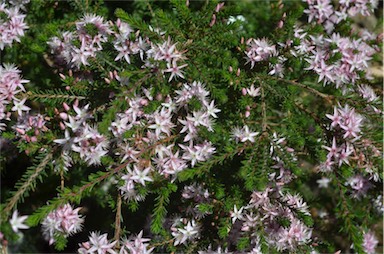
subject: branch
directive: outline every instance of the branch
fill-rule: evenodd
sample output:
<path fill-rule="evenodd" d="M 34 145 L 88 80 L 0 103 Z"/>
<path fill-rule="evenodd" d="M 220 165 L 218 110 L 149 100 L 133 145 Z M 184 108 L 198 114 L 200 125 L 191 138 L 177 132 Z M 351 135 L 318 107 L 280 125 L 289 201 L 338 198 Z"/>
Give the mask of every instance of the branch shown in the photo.
<path fill-rule="evenodd" d="M 292 85 L 297 86 L 303 88 L 316 95 L 326 100 L 329 104 L 333 104 L 334 96 L 325 94 L 309 86 L 298 82 L 293 80 L 289 80 L 265 75 L 258 75 L 257 78 L 259 79 L 263 78 L 267 79 L 274 80 L 286 83 Z"/>
<path fill-rule="evenodd" d="M 4 216 L 9 214 L 9 213 L 17 203 L 22 196 L 33 184 L 36 179 L 45 168 L 48 163 L 51 162 L 52 157 L 52 153 L 48 153 L 45 157 L 36 168 L 33 174 L 29 176 L 29 177 L 18 190 L 15 195 L 11 198 L 6 206 L 3 211 Z"/>
<path fill-rule="evenodd" d="M 262 105 L 261 103 L 262 113 L 262 134 L 263 136 L 265 132 L 266 133 L 267 128 L 267 124 L 266 107 L 265 97 L 264 88 L 262 83 L 260 80 L 261 95 Z"/>
<path fill-rule="evenodd" d="M 83 96 L 72 95 L 62 94 L 39 94 L 33 93 L 30 91 L 27 92 L 22 95 L 26 95 L 29 99 L 37 98 L 50 99 L 65 99 L 76 100 L 74 99 L 83 100 L 87 98 Z"/>
<path fill-rule="evenodd" d="M 119 243 L 121 227 L 121 209 L 122 201 L 121 194 L 122 193 L 118 192 L 117 203 L 116 213 L 115 222 L 115 234 L 114 238 L 117 242 L 116 247 L 119 248 Z"/>

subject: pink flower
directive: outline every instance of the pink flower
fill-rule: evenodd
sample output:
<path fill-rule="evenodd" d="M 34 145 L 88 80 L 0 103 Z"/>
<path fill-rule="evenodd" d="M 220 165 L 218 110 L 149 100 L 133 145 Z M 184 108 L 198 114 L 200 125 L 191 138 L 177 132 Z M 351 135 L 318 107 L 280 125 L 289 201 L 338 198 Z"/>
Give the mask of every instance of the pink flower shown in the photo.
<path fill-rule="evenodd" d="M 80 247 L 78 251 L 81 253 L 94 254 L 104 254 L 108 253 L 113 254 L 117 254 L 117 252 L 113 249 L 117 242 L 118 241 L 110 242 L 107 238 L 107 234 L 100 235 L 100 233 L 96 232 L 91 232 L 90 236 L 89 237 L 89 241 L 84 243 L 80 244 Z"/>
<path fill-rule="evenodd" d="M 178 66 L 176 60 L 173 60 L 172 62 L 172 66 L 170 63 L 167 63 L 167 68 L 169 68 L 163 71 L 166 72 L 170 72 L 171 74 L 168 81 L 170 82 L 174 77 L 180 77 L 184 79 L 184 76 L 182 71 L 180 70 L 183 68 L 187 66 L 187 64 L 184 64 L 180 66 Z"/>
<path fill-rule="evenodd" d="M 379 242 L 375 236 L 372 232 L 366 232 L 368 233 L 364 233 L 363 238 L 363 242 L 362 247 L 363 245 L 364 251 L 368 254 L 373 254 L 375 253 L 375 249 L 377 245 Z"/>

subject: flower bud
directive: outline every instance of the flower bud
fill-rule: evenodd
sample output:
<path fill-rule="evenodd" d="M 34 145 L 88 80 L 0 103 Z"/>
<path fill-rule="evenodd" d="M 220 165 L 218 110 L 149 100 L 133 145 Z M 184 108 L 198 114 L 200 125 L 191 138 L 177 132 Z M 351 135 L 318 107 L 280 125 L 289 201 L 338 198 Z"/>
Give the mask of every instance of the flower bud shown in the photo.
<path fill-rule="evenodd" d="M 18 128 L 16 128 L 16 131 L 21 134 L 24 135 L 25 134 L 25 130 Z"/>
<path fill-rule="evenodd" d="M 59 115 L 61 119 L 66 120 L 68 119 L 68 117 L 67 113 L 61 112 Z"/>
<path fill-rule="evenodd" d="M 64 102 L 63 105 L 65 111 L 69 111 L 70 109 L 70 107 L 68 106 L 69 105 Z"/>

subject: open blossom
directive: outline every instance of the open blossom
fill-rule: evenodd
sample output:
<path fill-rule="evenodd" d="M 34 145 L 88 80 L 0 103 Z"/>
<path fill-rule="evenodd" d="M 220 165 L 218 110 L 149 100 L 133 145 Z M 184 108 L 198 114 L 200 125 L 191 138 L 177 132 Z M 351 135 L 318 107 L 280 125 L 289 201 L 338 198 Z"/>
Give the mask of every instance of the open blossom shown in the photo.
<path fill-rule="evenodd" d="M 14 100 L 14 108 L 13 106 L 11 110 L 13 111 L 17 111 L 18 115 L 21 116 L 23 111 L 28 111 L 32 108 L 28 108 L 30 107 L 24 105 L 24 104 L 26 100 L 26 98 L 25 98 L 20 101 L 18 101 Z"/>
<path fill-rule="evenodd" d="M 29 217 L 27 216 L 19 216 L 18 212 L 16 209 L 13 213 L 11 218 L 9 222 L 11 224 L 12 230 L 16 233 L 20 232 L 19 231 L 19 229 L 27 229 L 30 227 L 24 224 L 26 219 Z"/>
<path fill-rule="evenodd" d="M 240 141 L 243 142 L 249 141 L 253 143 L 255 142 L 255 137 L 260 133 L 258 132 L 254 132 L 250 131 L 249 127 L 246 125 L 241 129 L 237 128 L 233 129 L 232 134 L 235 138 L 235 139 Z"/>
<path fill-rule="evenodd" d="M 174 59 L 172 62 L 173 63 L 167 63 L 167 69 L 164 70 L 164 72 L 170 72 L 171 74 L 168 81 L 170 82 L 173 78 L 179 77 L 184 79 L 183 71 L 180 70 L 188 65 L 187 64 L 179 65 L 177 63 Z"/>
<path fill-rule="evenodd" d="M 231 211 L 232 224 L 235 223 L 236 220 L 243 220 L 244 218 L 242 213 L 244 208 L 245 207 L 240 207 L 240 209 L 237 209 L 236 205 L 234 205 L 234 209 L 233 212 Z"/>
<path fill-rule="evenodd" d="M 199 231 L 200 231 L 199 227 L 193 219 L 190 221 L 186 221 L 185 223 L 185 219 L 181 219 L 178 221 L 173 225 L 172 224 L 171 230 L 173 231 L 172 234 L 175 238 L 174 245 L 186 244 L 186 241 L 194 239 L 198 237 L 199 235 Z"/>

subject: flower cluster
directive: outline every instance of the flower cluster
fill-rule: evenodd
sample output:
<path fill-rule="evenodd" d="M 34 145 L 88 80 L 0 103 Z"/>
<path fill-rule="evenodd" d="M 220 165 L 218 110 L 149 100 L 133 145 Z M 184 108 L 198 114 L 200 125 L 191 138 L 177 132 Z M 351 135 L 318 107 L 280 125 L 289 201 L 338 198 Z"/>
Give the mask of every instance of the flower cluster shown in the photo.
<path fill-rule="evenodd" d="M 83 254 L 96 254 L 105 253 L 116 254 L 118 253 L 114 250 L 115 244 L 116 246 L 117 241 L 110 242 L 107 237 L 109 236 L 106 234 L 102 234 L 102 235 L 98 232 L 91 232 L 89 237 L 89 241 L 79 244 L 80 248 L 78 249 L 78 253 Z"/>
<path fill-rule="evenodd" d="M 368 254 L 372 254 L 376 253 L 375 250 L 376 247 L 379 242 L 375 236 L 372 232 L 365 232 L 363 236 L 363 245 L 364 251 Z"/>
<path fill-rule="evenodd" d="M 101 234 L 98 232 L 91 232 L 88 241 L 80 244 L 79 245 L 78 253 L 83 254 L 96 254 L 103 253 L 118 254 L 116 253 L 123 254 L 140 253 L 144 254 L 148 254 L 152 252 L 153 248 L 150 247 L 148 243 L 151 239 L 147 238 L 143 238 L 143 233 L 142 231 L 136 236 L 131 236 L 127 239 L 121 239 L 118 245 L 118 241 L 112 241 L 108 240 L 108 234 Z M 118 253 L 118 249 L 120 250 Z M 119 246 L 119 248 L 116 247 Z"/>
<path fill-rule="evenodd" d="M 122 240 L 120 252 L 120 254 L 140 253 L 147 254 L 148 254 L 152 252 L 154 248 L 150 247 L 148 243 L 151 239 L 142 237 L 143 233 L 142 231 L 136 236 L 132 236 L 127 239 Z"/>
<path fill-rule="evenodd" d="M 249 63 L 251 64 L 251 69 L 254 68 L 255 64 L 258 62 L 264 61 L 268 60 L 271 56 L 277 55 L 276 46 L 272 44 L 265 38 L 261 39 L 257 39 L 251 38 L 246 42 L 247 46 L 247 49 L 245 53 L 246 55 L 246 60 L 247 60 L 246 64 Z"/>
<path fill-rule="evenodd" d="M 340 106 L 338 107 L 334 107 L 334 115 L 326 114 L 327 117 L 332 120 L 330 127 L 336 131 L 342 134 L 342 139 L 348 141 L 341 146 L 337 147 L 337 142 L 335 137 L 333 136 L 332 147 L 328 147 L 324 146 L 325 149 L 328 150 L 327 160 L 326 164 L 329 166 L 333 165 L 336 162 L 339 168 L 343 163 L 349 164 L 348 158 L 354 150 L 352 145 L 356 140 L 360 138 L 362 122 L 363 118 L 360 114 L 356 113 L 354 108 L 352 108 L 347 104 L 344 108 Z"/>
<path fill-rule="evenodd" d="M 348 17 L 352 17 L 360 14 L 364 16 L 370 16 L 373 12 L 378 6 L 378 0 L 344 0 L 340 1 L 337 8 L 334 7 L 331 0 L 302 0 L 308 4 L 308 9 L 303 11 L 308 15 L 308 23 L 315 22 L 318 24 L 323 24 L 325 28 L 328 33 L 332 32 L 336 24 L 347 19 Z"/>
<path fill-rule="evenodd" d="M 27 83 L 30 81 L 22 79 L 20 75 L 21 71 L 13 65 L 4 64 L 3 66 L 0 66 L 0 121 L 5 120 L 10 120 L 11 113 L 7 107 L 8 103 L 14 106 L 10 109 L 13 111 L 17 111 L 18 115 L 22 116 L 24 111 L 29 111 L 30 109 L 28 106 L 24 105 L 26 98 L 20 100 L 16 95 L 21 92 L 25 92 L 26 91 L 23 84 Z M 5 123 L 0 123 L 0 131 L 5 130 Z"/>
<path fill-rule="evenodd" d="M 0 50 L 3 50 L 7 46 L 11 46 L 15 41 L 20 42 L 20 38 L 24 36 L 25 31 L 28 27 L 24 20 L 27 15 L 20 13 L 20 8 L 24 7 L 23 5 L 19 5 L 9 6 L 2 1 L 0 4 L 0 14 L 2 17 L 0 20 Z"/>
<path fill-rule="evenodd" d="M 69 151 L 77 152 L 84 161 L 89 165 L 96 165 L 100 163 L 100 159 L 108 152 L 108 140 L 102 135 L 98 131 L 95 127 L 92 127 L 85 121 L 92 116 L 87 112 L 89 105 L 84 106 L 84 108 L 78 108 L 78 101 L 74 101 L 73 110 L 76 115 L 72 116 L 70 115 L 71 111 L 70 107 L 66 104 L 64 104 L 64 110 L 66 111 L 59 114 L 61 119 L 69 122 L 61 122 L 61 126 L 65 131 L 65 139 L 57 139 L 53 141 L 63 146 L 63 152 L 67 155 Z"/>
<path fill-rule="evenodd" d="M 43 115 L 39 114 L 35 115 L 27 115 L 29 114 L 18 117 L 18 121 L 14 127 L 17 133 L 21 138 L 27 142 L 37 142 L 39 137 L 40 137 L 49 129 L 44 125 L 46 124 L 46 120 Z M 27 106 L 22 106 L 25 107 Z"/>
<path fill-rule="evenodd" d="M 303 46 L 310 50 L 305 58 L 309 65 L 305 70 L 312 70 L 319 76 L 318 81 L 319 82 L 323 81 L 323 84 L 334 84 L 337 88 L 341 88 L 344 92 L 348 92 L 348 84 L 355 84 L 358 79 L 365 78 L 369 78 L 369 72 L 368 63 L 371 59 L 372 55 L 376 53 L 375 49 L 368 45 L 369 41 L 365 41 L 360 39 L 356 40 L 346 37 L 342 37 L 338 34 L 334 33 L 328 39 L 321 36 L 309 36 L 311 40 L 305 40 L 302 42 L 307 44 Z M 361 74 L 366 72 L 365 76 Z"/>
<path fill-rule="evenodd" d="M 210 213 L 208 212 L 202 211 L 199 209 L 199 205 L 203 203 L 210 204 L 212 201 L 209 191 L 206 189 L 204 189 L 202 185 L 192 184 L 194 185 L 185 186 L 183 191 L 182 194 L 182 198 L 186 200 L 190 200 L 191 201 L 191 205 L 187 206 L 185 210 L 186 210 L 186 214 L 193 216 L 193 218 L 198 219 L 200 219 Z"/>
<path fill-rule="evenodd" d="M 108 42 L 108 37 L 112 32 L 108 23 L 106 23 L 102 17 L 92 14 L 85 14 L 81 20 L 76 23 L 76 31 L 74 32 L 67 31 L 62 34 L 62 38 L 57 37 L 53 37 L 48 43 L 51 48 L 51 53 L 55 55 L 56 61 L 60 64 L 65 64 L 71 68 L 80 68 L 81 65 L 89 65 L 88 58 L 95 58 L 97 53 L 103 50 L 102 43 Z"/>
<path fill-rule="evenodd" d="M 84 218 L 78 213 L 81 208 L 74 209 L 70 204 L 66 204 L 49 213 L 46 218 L 42 222 L 42 230 L 44 238 L 48 241 L 50 245 L 55 242 L 55 238 L 54 238 L 56 234 L 61 234 L 65 237 L 67 237 L 77 233 L 81 231 L 82 227 L 82 223 L 84 222 Z"/>
<path fill-rule="evenodd" d="M 145 114 L 146 108 L 150 103 L 156 103 L 152 96 L 145 96 L 146 89 L 143 89 L 143 95 L 126 99 L 129 107 L 124 113 L 118 113 L 115 121 L 111 123 L 110 129 L 117 139 L 121 139 L 124 132 L 135 130 L 142 126 L 146 126 L 146 132 L 131 138 L 123 138 L 119 143 L 119 150 L 118 154 L 123 162 L 127 160 L 127 173 L 122 176 L 125 184 L 119 188 L 126 199 L 131 199 L 142 200 L 143 198 L 135 191 L 135 183 L 139 183 L 144 186 L 146 181 L 152 181 L 151 175 L 157 172 L 166 177 L 172 176 L 174 180 L 177 173 L 188 167 L 188 162 L 192 167 L 199 162 L 206 161 L 216 150 L 209 141 L 201 138 L 198 134 L 200 127 L 213 132 L 212 120 L 218 116 L 215 114 L 221 111 L 215 107 L 214 101 L 209 101 L 207 97 L 209 93 L 201 82 L 194 82 L 191 84 L 184 84 L 181 90 L 177 90 L 174 98 L 169 96 L 162 102 L 160 107 L 151 114 Z M 180 134 L 184 136 L 181 143 L 168 142 L 172 138 L 171 134 L 176 127 L 180 129 Z M 197 99 L 200 104 L 199 110 L 193 110 L 190 114 L 187 110 L 190 108 L 189 103 L 193 98 Z M 142 155 L 151 150 L 154 151 L 154 156 L 152 156 L 150 161 Z M 133 163 L 133 171 L 131 169 Z"/>
<path fill-rule="evenodd" d="M 275 248 L 280 251 L 285 250 L 295 250 L 300 245 L 306 244 L 311 241 L 311 236 L 312 230 L 302 222 L 299 218 L 310 215 L 308 210 L 308 206 L 298 194 L 294 195 L 287 193 L 283 193 L 272 188 L 268 187 L 263 192 L 253 191 L 249 204 L 239 209 L 235 206 L 233 211 L 231 212 L 232 222 L 234 225 L 238 220 L 241 225 L 241 231 L 245 234 L 251 237 L 252 248 L 256 249 L 260 249 L 259 240 L 259 227 L 263 228 L 268 245 Z"/>

